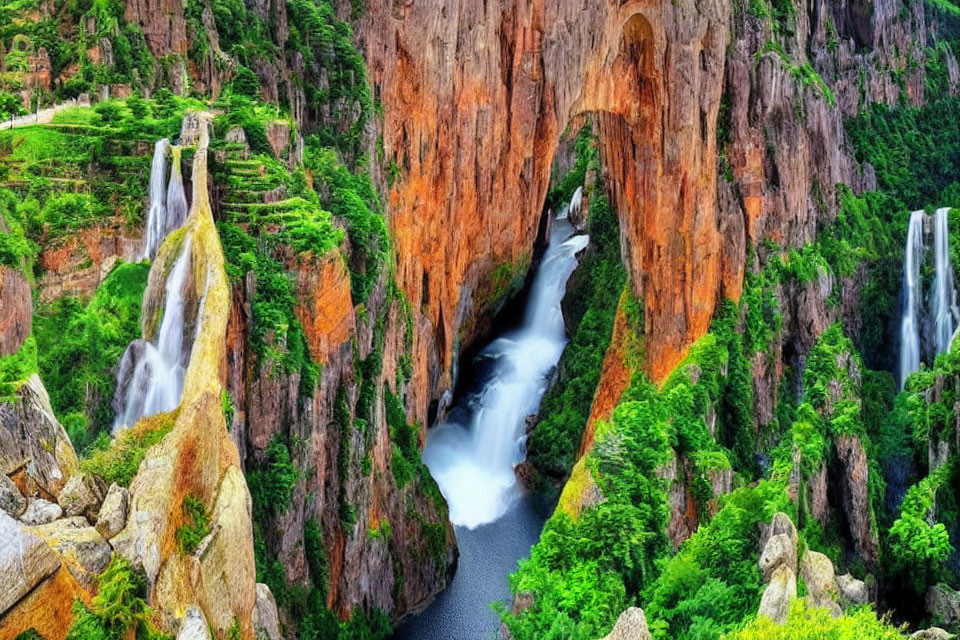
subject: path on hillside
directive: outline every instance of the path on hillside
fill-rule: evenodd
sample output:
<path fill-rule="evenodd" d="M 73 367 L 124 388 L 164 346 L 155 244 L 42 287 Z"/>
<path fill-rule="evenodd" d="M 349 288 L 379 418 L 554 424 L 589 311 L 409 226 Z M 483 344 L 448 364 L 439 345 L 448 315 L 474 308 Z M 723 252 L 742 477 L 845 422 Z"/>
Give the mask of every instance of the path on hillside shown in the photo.
<path fill-rule="evenodd" d="M 49 124 L 52 120 L 55 114 L 66 109 L 77 107 L 90 107 L 89 100 L 72 99 L 26 115 L 11 118 L 0 122 L 0 130 L 8 129 L 20 126 L 39 124 Z"/>

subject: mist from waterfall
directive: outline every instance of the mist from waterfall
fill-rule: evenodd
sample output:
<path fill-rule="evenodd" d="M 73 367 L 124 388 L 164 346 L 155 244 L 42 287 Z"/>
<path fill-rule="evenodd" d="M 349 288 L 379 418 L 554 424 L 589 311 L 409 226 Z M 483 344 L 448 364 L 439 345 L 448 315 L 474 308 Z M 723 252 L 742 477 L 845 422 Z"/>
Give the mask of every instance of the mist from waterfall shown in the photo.
<path fill-rule="evenodd" d="M 186 219 L 187 213 L 187 205 L 181 169 L 181 151 L 179 147 L 171 146 L 169 140 L 165 138 L 158 141 L 155 145 L 149 182 L 149 203 L 145 231 L 142 259 L 153 259 L 166 236 L 181 226 Z M 168 180 L 167 153 L 172 155 Z"/>
<path fill-rule="evenodd" d="M 179 405 L 189 353 L 184 344 L 186 300 L 185 291 L 189 284 L 188 279 L 192 275 L 191 266 L 192 243 L 189 234 L 184 241 L 181 251 L 168 276 L 165 286 L 165 300 L 163 316 L 155 342 L 142 339 L 133 341 L 127 348 L 122 358 L 118 373 L 117 395 L 114 402 L 117 413 L 113 429 L 114 433 L 125 426 L 132 426 L 141 418 L 173 410 Z"/>
<path fill-rule="evenodd" d="M 522 325 L 496 338 L 479 353 L 472 366 L 484 377 L 479 385 L 458 402 L 444 423 L 429 431 L 423 458 L 448 501 L 450 521 L 454 524 L 472 529 L 500 518 L 521 494 L 513 468 L 524 458 L 526 419 L 536 411 L 567 341 L 560 303 L 565 293 L 567 280 L 577 265 L 576 255 L 589 243 L 587 235 L 575 235 L 563 211 L 553 222 L 548 246 L 532 282 Z"/>
<path fill-rule="evenodd" d="M 929 216 L 922 210 L 911 212 L 904 257 L 904 269 L 902 289 L 902 310 L 900 334 L 899 381 L 902 390 L 909 375 L 918 370 L 924 353 L 934 356 L 948 351 L 960 316 L 956 300 L 955 279 L 949 251 L 949 208 L 940 208 L 935 213 L 933 223 L 933 246 L 934 276 L 928 298 L 928 314 L 922 307 L 923 296 L 922 267 L 925 257 L 924 229 Z"/>

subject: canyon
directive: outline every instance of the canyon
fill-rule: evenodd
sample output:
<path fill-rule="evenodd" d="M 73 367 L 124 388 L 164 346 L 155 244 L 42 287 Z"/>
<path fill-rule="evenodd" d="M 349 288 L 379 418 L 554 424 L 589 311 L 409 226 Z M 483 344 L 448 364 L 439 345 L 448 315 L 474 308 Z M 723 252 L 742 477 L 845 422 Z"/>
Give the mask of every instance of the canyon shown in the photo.
<path fill-rule="evenodd" d="M 115 6 L 32 2 L 5 9 L 0 36 L 0 109 L 11 116 L 58 101 L 66 105 L 0 129 L 0 525 L 28 546 L 3 544 L 0 567 L 30 566 L 0 597 L 0 638 L 76 638 L 103 611 L 118 576 L 135 576 L 139 616 L 123 637 L 381 638 L 424 611 L 477 555 L 458 560 L 458 545 L 496 539 L 454 527 L 515 526 L 521 549 L 496 566 L 514 574 L 499 633 L 514 638 L 729 637 L 748 632 L 758 612 L 789 629 L 796 606 L 825 607 L 821 592 L 871 591 L 867 600 L 902 622 L 951 624 L 957 578 L 932 567 L 954 538 L 955 377 L 957 178 L 951 117 L 960 98 L 960 8 L 951 0 L 711 0 L 667 2 L 656 0 L 292 0 L 269 2 L 128 0 Z M 728 584 L 738 594 L 701 637 L 668 603 L 672 572 L 684 561 L 703 569 L 691 583 Z M 550 338 L 510 335 L 490 345 L 523 300 L 535 300 L 556 248 L 550 233 L 571 224 L 584 233 L 566 241 L 582 267 L 549 280 L 557 295 L 524 326 L 551 319 Z M 481 418 L 462 426 L 471 368 L 492 352 L 524 366 L 498 370 Z M 696 553 L 709 540 L 737 540 L 753 574 L 737 583 Z M 898 561 L 906 538 L 928 540 L 910 595 Z M 852 581 L 797 595 L 796 578 L 815 586 L 820 552 Z M 789 537 L 788 559 L 763 564 L 775 535 Z M 446 466 L 478 452 L 475 474 Z M 916 141 L 936 136 L 938 112 L 943 153 Z M 542 517 L 531 493 L 553 505 Z M 597 599 L 572 592 L 578 579 Z M 737 509 L 762 519 L 742 525 Z"/>

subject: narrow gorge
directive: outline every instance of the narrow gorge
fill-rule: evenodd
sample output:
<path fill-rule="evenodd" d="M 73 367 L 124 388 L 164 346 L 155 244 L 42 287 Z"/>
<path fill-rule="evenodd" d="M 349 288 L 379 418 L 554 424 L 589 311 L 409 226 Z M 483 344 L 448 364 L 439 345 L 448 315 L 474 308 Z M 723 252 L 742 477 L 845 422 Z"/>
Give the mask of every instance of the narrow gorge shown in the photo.
<path fill-rule="evenodd" d="M 0 8 L 0 588 L 0 640 L 481 640 L 946 639 L 960 632 L 960 317 L 954 268 L 960 261 L 960 7 L 958 0 L 196 0 L 16 0 Z"/>

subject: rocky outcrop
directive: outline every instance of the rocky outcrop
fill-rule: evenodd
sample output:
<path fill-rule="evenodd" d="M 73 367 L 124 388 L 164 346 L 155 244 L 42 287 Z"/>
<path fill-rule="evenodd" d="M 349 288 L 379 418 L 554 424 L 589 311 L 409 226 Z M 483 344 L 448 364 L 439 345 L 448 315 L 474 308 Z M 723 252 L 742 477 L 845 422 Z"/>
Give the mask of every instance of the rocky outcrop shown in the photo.
<path fill-rule="evenodd" d="M 256 586 L 256 602 L 253 615 L 254 640 L 282 640 L 277 607 L 274 597 L 268 586 L 259 582 Z"/>
<path fill-rule="evenodd" d="M 600 640 L 652 640 L 652 636 L 649 631 L 645 614 L 643 610 L 638 607 L 630 607 L 620 614 L 611 632 Z"/>
<path fill-rule="evenodd" d="M 93 526 L 83 517 L 77 516 L 58 520 L 44 525 L 35 527 L 31 530 L 43 539 L 56 553 L 78 583 L 91 593 L 96 590 L 96 577 L 105 570 L 112 556 L 112 548 Z"/>
<path fill-rule="evenodd" d="M 791 603 L 797 596 L 797 582 L 796 578 L 798 539 L 795 527 L 789 517 L 782 513 L 776 513 L 769 526 L 761 526 L 761 551 L 758 563 L 766 583 L 757 615 L 763 615 L 779 623 L 784 622 L 789 614 Z"/>
<path fill-rule="evenodd" d="M 56 498 L 67 517 L 82 515 L 95 522 L 97 514 L 106 494 L 106 487 L 101 478 L 85 473 L 77 473 L 70 477 Z"/>
<path fill-rule="evenodd" d="M 927 613 L 934 619 L 949 627 L 960 622 L 960 593 L 944 584 L 939 584 L 930 588 L 927 592 L 925 602 Z"/>
<path fill-rule="evenodd" d="M 32 330 L 32 298 L 29 284 L 23 274 L 16 270 L 0 266 L 0 358 L 17 352 Z M 4 233 L 2 216 L 0 218 L 0 233 Z"/>
<path fill-rule="evenodd" d="M 842 486 L 843 506 L 849 520 L 850 532 L 858 552 L 868 567 L 875 566 L 877 559 L 878 542 L 876 528 L 870 503 L 868 480 L 869 471 L 867 457 L 859 437 L 845 435 L 837 438 L 835 445 L 837 456 L 843 468 Z"/>
<path fill-rule="evenodd" d="M 41 498 L 33 498 L 29 500 L 27 508 L 20 517 L 21 521 L 29 525 L 43 525 L 54 521 L 63 516 L 63 510 L 59 505 Z"/>
<path fill-rule="evenodd" d="M 0 583 L 0 624 L 8 611 L 40 582 L 60 569 L 60 562 L 57 556 L 41 538 L 3 512 L 0 512 L 0 572 L 5 577 Z"/>
<path fill-rule="evenodd" d="M 804 553 L 801 563 L 800 574 L 808 591 L 807 600 L 811 606 L 827 608 L 835 618 L 843 614 L 838 602 L 840 595 L 840 590 L 837 584 L 833 565 L 829 558 L 823 554 L 808 549 Z"/>
<path fill-rule="evenodd" d="M 65 296 L 89 299 L 119 261 L 136 262 L 141 258 L 142 242 L 139 230 L 131 230 L 124 219 L 115 218 L 107 220 L 96 226 L 84 229 L 60 241 L 44 246 L 38 260 L 44 271 L 37 284 L 38 301 L 46 303 Z"/>
<path fill-rule="evenodd" d="M 0 472 L 10 476 L 25 495 L 40 495 L 52 498 L 58 494 L 78 465 L 78 459 L 67 434 L 54 415 L 46 389 L 37 374 L 33 374 L 17 389 L 15 401 L 0 403 Z"/>
<path fill-rule="evenodd" d="M 127 520 L 129 500 L 129 492 L 127 488 L 121 487 L 114 483 L 109 488 L 101 506 L 96 521 L 96 529 L 105 539 L 109 540 L 123 529 Z"/>
<path fill-rule="evenodd" d="M 858 580 L 848 573 L 836 577 L 837 584 L 843 597 L 850 603 L 854 605 L 862 605 L 868 603 L 871 599 L 870 589 L 865 581 Z"/>
<path fill-rule="evenodd" d="M 791 603 L 797 598 L 797 590 L 796 575 L 794 571 L 785 565 L 780 565 L 774 570 L 763 592 L 757 615 L 765 616 L 778 623 L 785 622 L 789 613 Z"/>
<path fill-rule="evenodd" d="M 20 516 L 27 508 L 27 500 L 22 494 L 19 489 L 7 475 L 0 473 L 0 510 L 4 511 L 15 518 Z"/>

